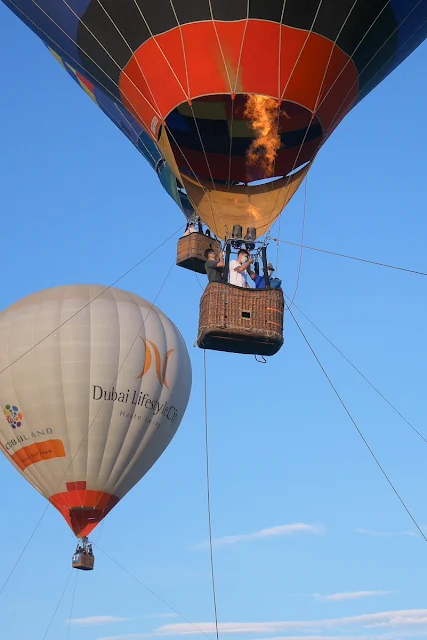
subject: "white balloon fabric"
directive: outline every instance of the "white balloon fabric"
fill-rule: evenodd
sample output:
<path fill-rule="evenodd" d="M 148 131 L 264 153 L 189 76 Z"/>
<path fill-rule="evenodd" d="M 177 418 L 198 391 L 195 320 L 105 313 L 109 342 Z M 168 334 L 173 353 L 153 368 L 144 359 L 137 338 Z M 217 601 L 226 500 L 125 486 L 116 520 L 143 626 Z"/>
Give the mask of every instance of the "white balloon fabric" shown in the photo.
<path fill-rule="evenodd" d="M 0 392 L 0 448 L 6 457 L 27 480 L 58 509 L 77 536 L 87 536 L 102 519 L 147 472 L 167 447 L 176 432 L 184 414 L 190 396 L 192 377 L 190 360 L 184 340 L 176 327 L 160 310 L 144 299 L 122 290 L 94 285 L 73 285 L 48 289 L 25 297 L 0 313 Z"/>

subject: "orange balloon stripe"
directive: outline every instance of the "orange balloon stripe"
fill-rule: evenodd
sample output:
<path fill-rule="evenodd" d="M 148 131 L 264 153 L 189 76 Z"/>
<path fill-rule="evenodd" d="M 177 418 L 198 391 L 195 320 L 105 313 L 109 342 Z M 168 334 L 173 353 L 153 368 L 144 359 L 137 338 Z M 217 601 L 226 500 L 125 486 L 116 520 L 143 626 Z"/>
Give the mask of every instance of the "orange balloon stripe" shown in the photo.
<path fill-rule="evenodd" d="M 45 460 L 64 457 L 66 456 L 63 441 L 58 439 L 53 439 L 36 443 L 23 447 L 11 455 L 4 446 L 4 445 L 0 443 L 5 452 L 22 471 L 33 464 Z"/>
<path fill-rule="evenodd" d="M 154 353 L 155 355 L 156 371 L 157 377 L 160 383 L 163 384 L 163 383 L 161 375 L 161 359 L 159 351 L 156 345 L 151 341 L 147 339 L 147 341 L 153 348 Z"/>
<path fill-rule="evenodd" d="M 324 132 L 330 126 L 337 112 L 343 112 L 356 100 L 358 88 L 358 74 L 352 60 L 331 41 L 317 34 L 266 21 L 249 20 L 239 61 L 243 22 L 225 23 L 211 21 L 187 24 L 181 27 L 188 73 L 188 84 L 182 68 L 182 47 L 178 27 L 147 41 L 138 48 L 122 72 L 119 84 L 123 102 L 131 112 L 155 137 L 161 123 L 153 123 L 154 110 L 147 106 L 147 100 L 158 107 L 163 119 L 179 104 L 199 96 L 218 94 L 230 94 L 235 88 L 237 93 L 256 93 L 283 99 L 302 105 L 310 111 L 315 110 L 324 96 L 328 95 L 319 112 Z M 281 57 L 279 66 L 279 42 L 281 38 Z"/>
<path fill-rule="evenodd" d="M 163 379 L 163 385 L 167 388 L 169 389 L 169 387 L 166 380 L 166 375 L 168 360 L 171 354 L 174 350 L 175 349 L 170 349 L 172 350 L 168 350 L 166 354 L 165 359 L 163 370 L 162 381 Z"/>

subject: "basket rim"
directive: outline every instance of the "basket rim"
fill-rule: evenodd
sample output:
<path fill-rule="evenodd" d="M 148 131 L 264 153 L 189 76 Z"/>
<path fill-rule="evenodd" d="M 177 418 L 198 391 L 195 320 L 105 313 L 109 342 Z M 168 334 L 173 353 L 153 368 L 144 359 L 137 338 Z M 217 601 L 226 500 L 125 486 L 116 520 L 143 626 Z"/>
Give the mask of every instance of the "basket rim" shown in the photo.
<path fill-rule="evenodd" d="M 249 291 L 253 293 L 254 292 L 266 291 L 271 292 L 276 292 L 284 297 L 282 288 L 276 289 L 271 288 L 267 288 L 241 287 L 230 283 L 216 282 L 211 282 L 206 286 L 205 291 L 206 291 L 210 285 L 226 286 L 236 290 L 240 290 L 245 292 Z"/>

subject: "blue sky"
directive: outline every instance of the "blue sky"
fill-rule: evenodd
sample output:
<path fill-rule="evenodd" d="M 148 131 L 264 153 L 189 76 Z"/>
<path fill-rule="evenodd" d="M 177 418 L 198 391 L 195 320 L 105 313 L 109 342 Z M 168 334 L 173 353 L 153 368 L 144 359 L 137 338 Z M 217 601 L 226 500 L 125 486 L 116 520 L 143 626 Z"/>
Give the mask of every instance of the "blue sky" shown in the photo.
<path fill-rule="evenodd" d="M 211 352 L 207 353 L 213 535 L 220 633 L 232 639 L 400 640 L 427 637 L 426 581 L 427 559 L 424 543 L 368 453 L 288 314 L 285 323 L 285 347 L 264 366 L 251 358 Z M 0 193 L 3 251 L 0 309 L 41 288 L 79 282 L 110 284 L 181 225 L 183 218 L 139 154 L 66 74 L 29 30 L 0 4 L 0 47 L 3 64 L 3 99 L 0 104 L 2 186 Z M 346 118 L 319 155 L 309 176 L 305 242 L 309 245 L 426 271 L 425 165 L 427 92 L 425 82 L 427 47 L 423 46 Z M 187 413 L 173 442 L 148 475 L 118 505 L 93 536 L 99 547 L 211 638 L 214 634 L 207 531 L 203 401 L 203 353 L 194 347 L 201 289 L 193 273 L 175 267 L 156 303 L 184 333 L 192 361 L 195 382 Z M 296 303 L 421 433 L 427 436 L 425 392 L 426 328 L 425 278 L 305 250 Z M 163 604 L 98 549 L 95 572 L 76 576 L 73 572 L 47 639 L 112 640 L 197 635 L 197 630 Z M 369 387 L 294 308 L 295 315 L 362 431 L 420 524 L 427 527 L 425 444 Z M 73 536 L 57 512 L 49 508 L 0 598 L 3 634 L 9 640 L 42 639 L 70 573 Z M 2 511 L 0 585 L 6 578 L 46 506 L 44 500 L 1 458 Z M 117 285 L 152 301 L 175 258 L 175 240 L 170 241 Z M 282 216 L 281 238 L 300 242 L 303 201 L 302 189 Z M 281 244 L 279 270 L 287 293 L 294 292 L 300 250 Z"/>

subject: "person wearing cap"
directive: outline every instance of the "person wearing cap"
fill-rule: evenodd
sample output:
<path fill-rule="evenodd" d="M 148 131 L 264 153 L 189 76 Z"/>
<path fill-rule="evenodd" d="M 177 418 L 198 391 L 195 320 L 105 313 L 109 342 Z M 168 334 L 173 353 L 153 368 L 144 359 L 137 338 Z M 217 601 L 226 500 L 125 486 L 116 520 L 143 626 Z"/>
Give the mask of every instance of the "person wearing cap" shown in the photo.
<path fill-rule="evenodd" d="M 205 266 L 205 270 L 208 277 L 208 282 L 222 282 L 222 277 L 224 265 L 224 256 L 222 253 L 218 260 L 216 260 L 215 253 L 211 248 L 205 250 L 204 255 L 206 259 Z"/>
<path fill-rule="evenodd" d="M 241 287 L 249 287 L 247 280 L 247 273 L 250 272 L 250 266 L 253 262 L 253 258 L 249 258 L 249 252 L 245 249 L 241 249 L 238 253 L 237 260 L 230 261 L 229 266 L 229 283 L 236 286 Z"/>
<path fill-rule="evenodd" d="M 270 282 L 270 286 L 273 288 L 280 288 L 281 284 L 281 280 L 276 278 L 272 279 L 272 275 L 275 270 L 271 262 L 267 263 L 267 269 L 268 275 Z M 255 284 L 255 288 L 259 288 L 261 289 L 266 287 L 265 278 L 264 276 L 258 275 L 252 272 L 250 275 Z"/>

